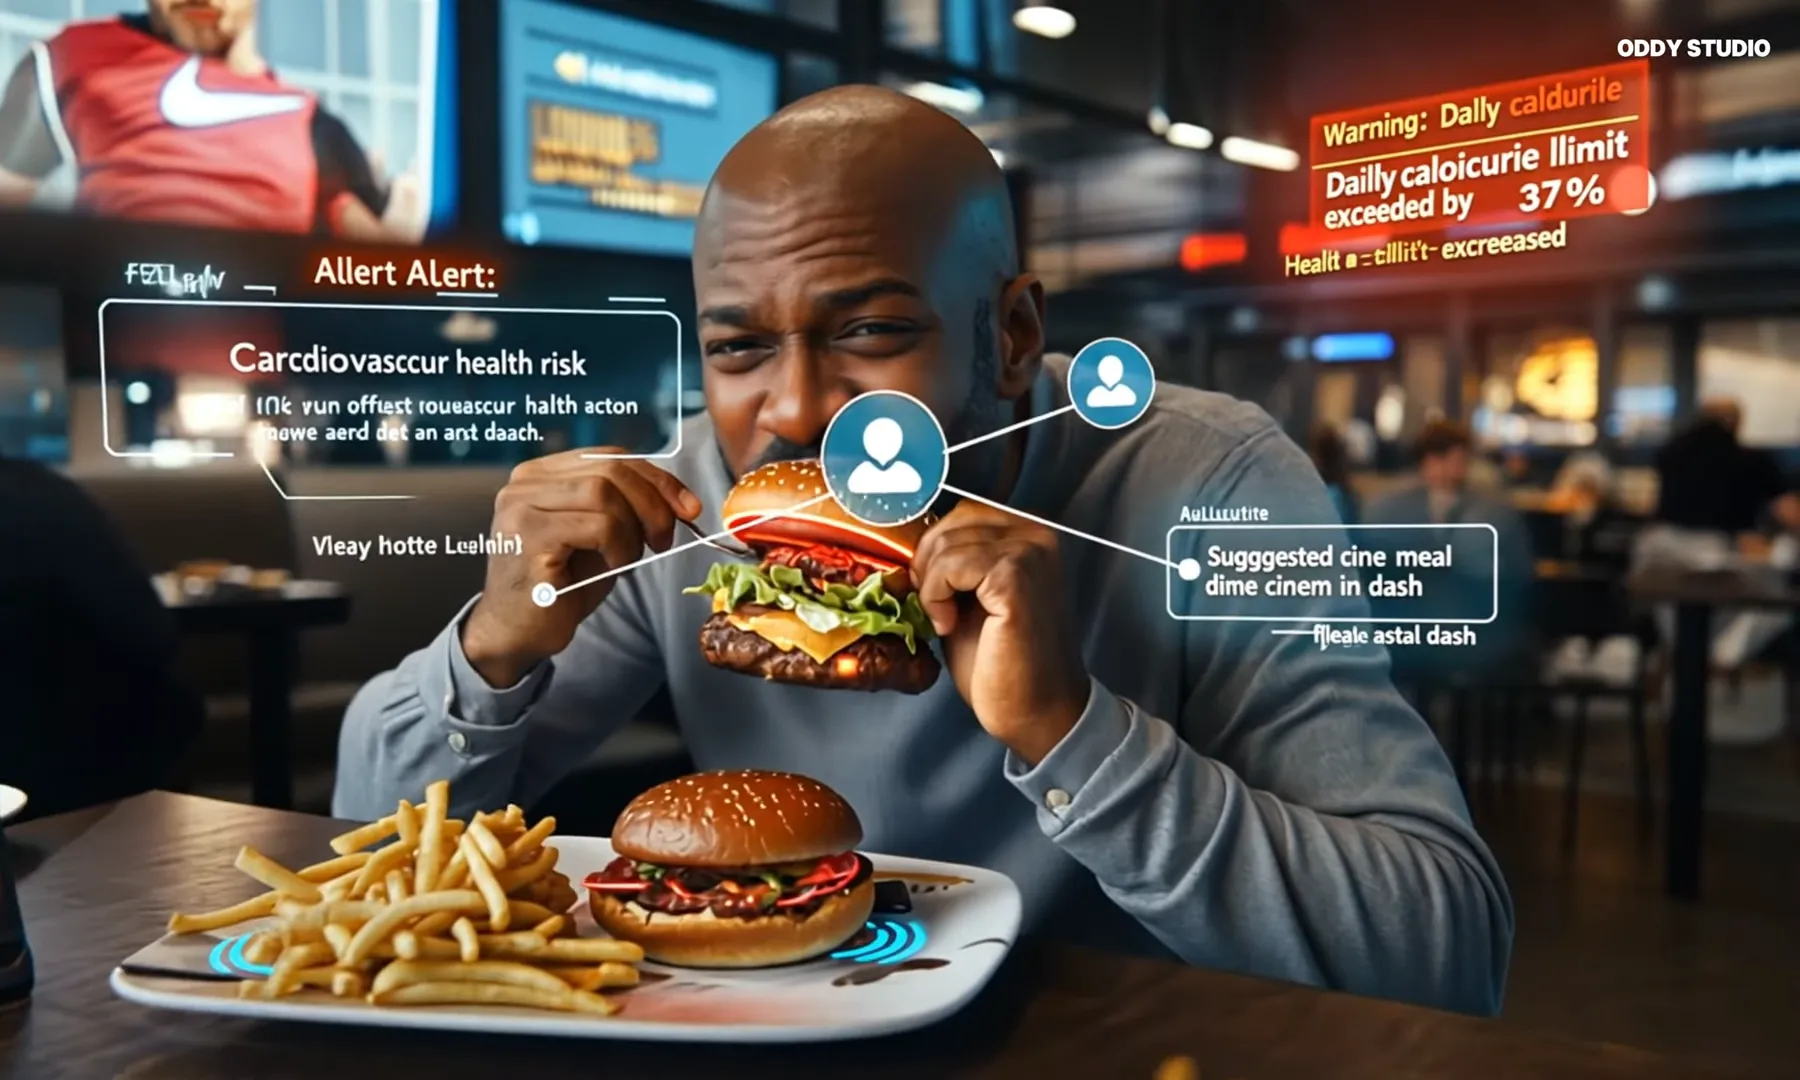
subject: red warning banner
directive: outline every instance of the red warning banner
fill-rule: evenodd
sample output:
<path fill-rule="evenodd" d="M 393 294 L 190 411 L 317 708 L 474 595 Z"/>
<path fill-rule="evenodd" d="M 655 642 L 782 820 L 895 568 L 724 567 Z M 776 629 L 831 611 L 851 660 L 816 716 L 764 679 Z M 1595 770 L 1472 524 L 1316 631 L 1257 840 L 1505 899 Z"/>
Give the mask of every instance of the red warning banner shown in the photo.
<path fill-rule="evenodd" d="M 1468 225 L 1564 219 L 1603 213 L 1640 212 L 1651 202 L 1649 162 L 1649 64 L 1641 59 L 1313 117 L 1309 151 L 1312 226 L 1327 234 L 1351 235 L 1373 229 L 1399 234 Z"/>

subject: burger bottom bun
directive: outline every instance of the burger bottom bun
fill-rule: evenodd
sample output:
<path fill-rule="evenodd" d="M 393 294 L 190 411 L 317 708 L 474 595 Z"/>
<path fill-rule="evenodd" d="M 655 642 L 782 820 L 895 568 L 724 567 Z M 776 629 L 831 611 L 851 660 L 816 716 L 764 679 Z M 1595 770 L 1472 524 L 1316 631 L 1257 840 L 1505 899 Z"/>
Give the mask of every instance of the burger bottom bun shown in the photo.
<path fill-rule="evenodd" d="M 812 915 L 800 919 L 783 914 L 746 918 L 715 916 L 710 910 L 681 916 L 654 912 L 609 893 L 590 893 L 590 909 L 598 925 L 615 938 L 640 944 L 649 960 L 672 965 L 701 968 L 758 968 L 797 962 L 828 952 L 858 933 L 873 910 L 875 891 L 872 879 L 850 890 L 828 897 Z"/>

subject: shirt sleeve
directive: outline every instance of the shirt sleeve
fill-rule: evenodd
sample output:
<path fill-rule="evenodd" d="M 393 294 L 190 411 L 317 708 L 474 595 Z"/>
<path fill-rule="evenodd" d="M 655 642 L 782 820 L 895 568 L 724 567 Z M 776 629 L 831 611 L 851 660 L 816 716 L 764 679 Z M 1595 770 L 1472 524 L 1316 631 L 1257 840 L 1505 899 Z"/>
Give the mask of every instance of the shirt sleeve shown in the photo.
<path fill-rule="evenodd" d="M 319 176 L 316 217 L 321 232 L 334 232 L 336 209 L 341 199 L 354 198 L 379 217 L 387 209 L 387 191 L 378 179 L 366 152 L 343 122 L 320 106 L 314 113 L 312 135 Z"/>
<path fill-rule="evenodd" d="M 475 601 L 471 601 L 433 642 L 365 685 L 349 706 L 340 735 L 339 772 L 333 799 L 334 816 L 370 821 L 390 812 L 400 798 L 421 799 L 426 785 L 440 779 L 450 780 L 454 813 L 470 813 L 514 802 L 527 806 L 587 761 L 608 737 L 637 713 L 665 681 L 665 668 L 648 626 L 636 581 L 622 581 L 582 625 L 567 650 L 531 671 L 512 687 L 491 688 L 471 666 L 461 647 L 461 625 Z"/>
<path fill-rule="evenodd" d="M 1372 647 L 1319 649 L 1309 638 L 1271 635 L 1263 623 L 1189 623 L 1186 702 L 1179 715 L 1158 718 L 1094 682 L 1088 706 L 1069 736 L 1033 768 L 1009 753 L 1006 775 L 1036 805 L 1042 832 L 1093 873 L 1107 896 L 1187 962 L 1479 1014 L 1498 1011 L 1510 952 L 1513 909 L 1498 867 L 1474 830 L 1451 768 L 1431 730 L 1390 684 L 1386 651 Z M 1199 503 L 1283 507 L 1286 521 L 1330 521 L 1330 502 L 1297 448 L 1273 431 L 1246 444 Z M 1315 600 L 1315 617 L 1367 615 L 1363 600 Z"/>

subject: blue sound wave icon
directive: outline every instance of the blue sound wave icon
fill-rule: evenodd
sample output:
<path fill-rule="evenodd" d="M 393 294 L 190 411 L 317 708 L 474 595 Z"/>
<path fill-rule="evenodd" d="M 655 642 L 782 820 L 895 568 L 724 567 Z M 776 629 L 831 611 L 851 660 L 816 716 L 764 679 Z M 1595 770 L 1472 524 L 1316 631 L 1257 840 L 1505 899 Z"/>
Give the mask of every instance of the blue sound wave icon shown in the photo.
<path fill-rule="evenodd" d="M 831 953 L 831 958 L 863 963 L 894 964 L 914 956 L 924 948 L 927 938 L 925 928 L 918 923 L 888 919 L 867 922 L 864 927 L 874 935 L 872 940 L 861 945 Z"/>
<path fill-rule="evenodd" d="M 210 952 L 208 958 L 209 966 L 220 975 L 235 977 L 253 976 L 266 977 L 272 973 L 273 966 L 250 962 L 243 953 L 250 934 L 245 934 L 219 941 Z"/>

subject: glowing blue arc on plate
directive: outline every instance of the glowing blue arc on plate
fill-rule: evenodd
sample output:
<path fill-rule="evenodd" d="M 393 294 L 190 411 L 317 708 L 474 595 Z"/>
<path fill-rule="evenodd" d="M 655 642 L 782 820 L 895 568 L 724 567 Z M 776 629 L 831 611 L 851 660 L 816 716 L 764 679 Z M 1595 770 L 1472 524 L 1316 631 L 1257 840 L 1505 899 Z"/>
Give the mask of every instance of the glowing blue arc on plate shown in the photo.
<path fill-rule="evenodd" d="M 250 962 L 243 953 L 250 935 L 244 934 L 232 938 L 222 939 L 213 947 L 208 958 L 209 966 L 216 972 L 222 975 L 240 977 L 247 974 L 266 977 L 272 973 L 273 966 Z"/>
<path fill-rule="evenodd" d="M 923 949 L 928 937 L 921 924 L 891 920 L 866 922 L 865 928 L 875 935 L 873 940 L 857 947 L 833 952 L 830 958 L 865 963 L 893 964 L 910 958 Z"/>

